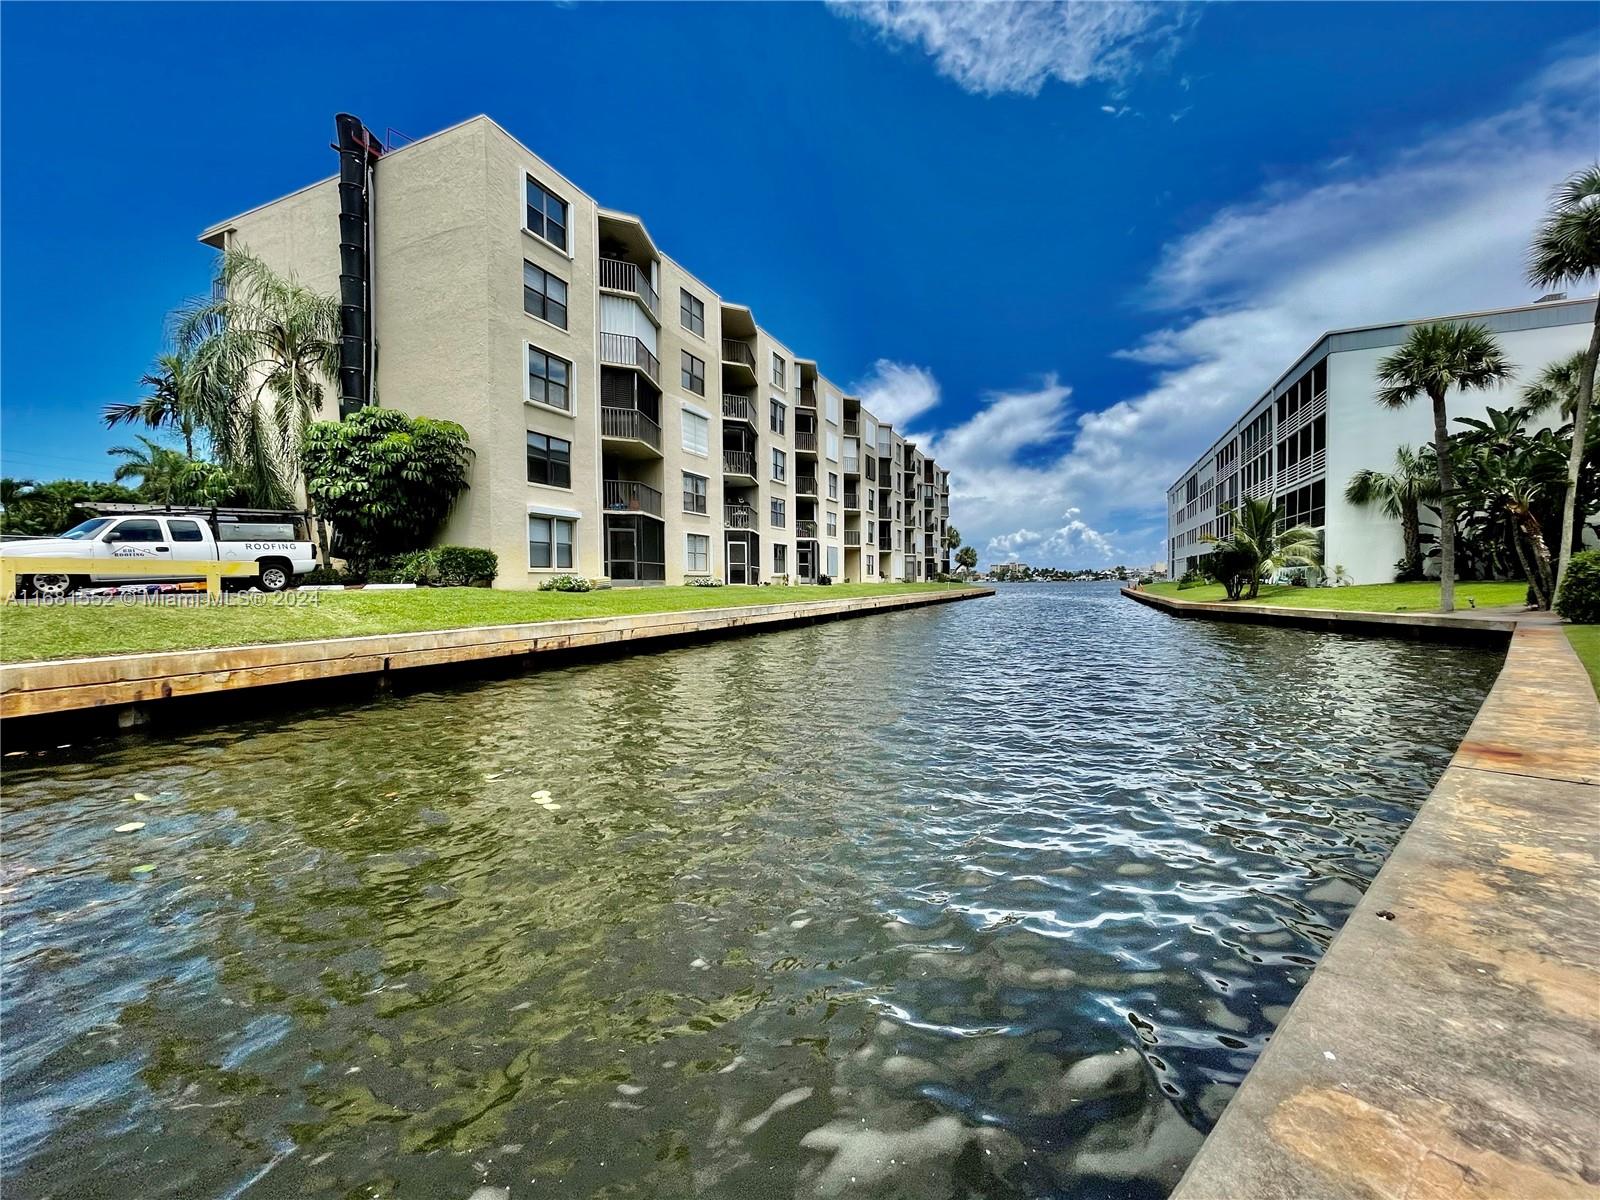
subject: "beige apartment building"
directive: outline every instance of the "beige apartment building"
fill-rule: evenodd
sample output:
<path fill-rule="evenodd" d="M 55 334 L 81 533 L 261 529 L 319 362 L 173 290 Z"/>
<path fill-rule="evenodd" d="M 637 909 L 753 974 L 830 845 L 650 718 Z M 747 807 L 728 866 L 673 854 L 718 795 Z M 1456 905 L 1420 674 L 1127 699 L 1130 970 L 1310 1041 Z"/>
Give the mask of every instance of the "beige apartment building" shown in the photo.
<path fill-rule="evenodd" d="M 200 240 L 219 249 L 244 248 L 310 287 L 342 295 L 349 356 L 341 361 L 341 412 L 370 402 L 463 424 L 476 455 L 469 480 L 441 540 L 491 549 L 500 557 L 499 587 L 526 588 L 566 572 L 628 586 L 714 577 L 728 583 L 920 580 L 947 570 L 948 474 L 759 324 L 750 308 L 727 300 L 660 250 L 640 217 L 605 208 L 485 116 L 396 148 L 382 148 L 354 118 L 340 116 L 341 174 L 207 228 Z"/>

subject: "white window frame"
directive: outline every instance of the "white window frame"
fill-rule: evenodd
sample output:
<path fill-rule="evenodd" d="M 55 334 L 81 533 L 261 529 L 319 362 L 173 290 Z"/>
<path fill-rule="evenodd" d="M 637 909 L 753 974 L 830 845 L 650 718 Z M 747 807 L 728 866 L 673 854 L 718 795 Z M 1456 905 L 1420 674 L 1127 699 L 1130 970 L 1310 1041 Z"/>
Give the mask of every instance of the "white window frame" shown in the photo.
<path fill-rule="evenodd" d="M 705 301 L 686 288 L 680 286 L 680 328 L 703 341 L 705 341 L 706 310 Z M 702 327 L 700 331 L 696 331 L 691 325 L 684 324 L 682 319 L 683 297 L 687 297 L 700 306 L 700 322 Z"/>
<path fill-rule="evenodd" d="M 688 515 L 707 516 L 710 512 L 710 499 L 709 476 L 700 473 L 685 470 L 680 472 L 685 480 L 692 478 L 697 480 L 704 485 L 704 494 L 706 507 L 704 511 L 683 506 L 683 512 Z M 680 487 L 680 493 L 686 497 L 688 491 L 688 487 Z"/>
<path fill-rule="evenodd" d="M 783 356 L 774 351 L 772 355 L 772 381 L 774 386 L 787 392 L 787 363 Z"/>
<path fill-rule="evenodd" d="M 829 461 L 836 462 L 840 461 L 840 450 L 839 435 L 833 429 L 826 429 L 825 434 L 825 445 L 826 457 Z"/>
<path fill-rule="evenodd" d="M 704 448 L 696 448 L 689 445 L 687 437 L 690 422 L 680 417 L 680 442 L 683 452 L 702 459 L 709 459 L 709 449 L 711 442 L 711 417 L 709 412 L 687 402 L 680 401 L 681 414 L 696 417 L 705 422 L 705 441 Z"/>
<path fill-rule="evenodd" d="M 524 258 L 524 306 L 523 311 L 525 316 L 564 333 L 569 333 L 571 313 L 570 307 L 571 283 L 538 263 Z M 548 306 L 548 281 L 552 279 L 561 284 L 568 299 L 562 306 L 568 318 L 568 325 L 559 325 L 550 320 L 527 311 L 526 304 L 526 272 L 529 267 L 539 271 L 546 277 L 546 300 Z"/>
<path fill-rule="evenodd" d="M 578 573 L 580 568 L 580 544 L 577 535 L 577 525 L 582 515 L 574 510 L 543 505 L 530 504 L 527 509 L 524 539 L 527 549 L 527 569 L 531 572 L 548 572 Z M 531 521 L 536 518 L 551 521 L 551 567 L 534 566 L 532 554 Z M 567 567 L 556 566 L 557 556 L 556 522 L 565 522 L 571 526 L 572 563 Z"/>
<path fill-rule="evenodd" d="M 787 459 L 786 452 L 781 448 L 773 447 L 770 462 L 772 482 L 787 482 Z"/>
<path fill-rule="evenodd" d="M 711 538 L 709 534 L 703 534 L 692 532 L 685 532 L 685 574 L 711 574 L 713 565 L 712 560 Z M 697 538 L 704 543 L 705 566 L 701 567 L 694 567 L 692 547 Z"/>
<path fill-rule="evenodd" d="M 828 499 L 836 501 L 839 499 L 839 473 L 830 470 L 827 474 L 827 479 Z"/>

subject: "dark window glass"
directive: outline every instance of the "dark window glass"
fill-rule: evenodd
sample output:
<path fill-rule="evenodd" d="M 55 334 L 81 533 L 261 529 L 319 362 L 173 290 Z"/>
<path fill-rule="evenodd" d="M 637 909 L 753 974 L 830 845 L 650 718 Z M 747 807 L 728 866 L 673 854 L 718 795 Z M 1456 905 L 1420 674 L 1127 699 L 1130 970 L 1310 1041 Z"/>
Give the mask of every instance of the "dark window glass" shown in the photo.
<path fill-rule="evenodd" d="M 115 542 L 156 543 L 165 540 L 158 521 L 149 519 L 123 520 L 112 532 L 106 540 Z"/>
<path fill-rule="evenodd" d="M 682 351 L 681 382 L 685 389 L 699 395 L 705 395 L 705 362 L 686 351 Z"/>
<path fill-rule="evenodd" d="M 771 502 L 771 524 L 775 527 L 784 527 L 786 523 L 786 502 L 782 499 L 773 498 Z"/>
<path fill-rule="evenodd" d="M 704 303 L 687 291 L 680 289 L 680 318 L 682 326 L 699 335 L 704 335 Z"/>
<path fill-rule="evenodd" d="M 530 177 L 527 181 L 526 221 L 528 229 L 560 249 L 565 250 L 567 245 L 568 206 L 565 202 L 548 191 Z"/>
<path fill-rule="evenodd" d="M 573 522 L 569 519 L 529 516 L 529 565 L 536 568 L 549 568 L 570 569 L 574 566 L 573 545 Z"/>
<path fill-rule="evenodd" d="M 567 286 L 564 281 L 533 264 L 525 261 L 524 266 L 524 305 L 526 313 L 544 320 L 563 329 L 567 329 Z"/>
<path fill-rule="evenodd" d="M 685 472 L 683 476 L 684 511 L 703 514 L 707 512 L 707 478 Z"/>
<path fill-rule="evenodd" d="M 787 547 L 784 545 L 775 545 L 773 558 L 774 566 L 774 573 L 783 574 L 787 572 Z"/>
<path fill-rule="evenodd" d="M 785 433 L 786 417 L 786 405 L 773 398 L 770 402 L 770 427 L 772 432 L 780 434 Z"/>
<path fill-rule="evenodd" d="M 571 488 L 570 464 L 571 443 L 566 440 L 529 431 L 527 435 L 527 474 L 528 482 L 562 488 Z"/>
<path fill-rule="evenodd" d="M 528 350 L 528 399 L 535 402 L 546 404 L 564 411 L 571 411 L 571 364 L 565 360 L 531 346 Z"/>
<path fill-rule="evenodd" d="M 196 521 L 188 520 L 169 519 L 167 523 L 170 537 L 173 542 L 201 542 L 203 538 L 199 525 Z"/>

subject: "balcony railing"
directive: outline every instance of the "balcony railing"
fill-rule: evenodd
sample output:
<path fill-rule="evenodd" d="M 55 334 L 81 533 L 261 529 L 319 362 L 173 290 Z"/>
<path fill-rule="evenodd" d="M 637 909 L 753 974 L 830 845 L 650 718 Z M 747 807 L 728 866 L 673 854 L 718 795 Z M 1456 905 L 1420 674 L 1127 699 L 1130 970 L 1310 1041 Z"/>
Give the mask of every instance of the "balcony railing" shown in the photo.
<path fill-rule="evenodd" d="M 751 398 L 735 394 L 724 394 L 722 398 L 722 415 L 725 420 L 743 421 L 755 428 L 757 416 L 755 403 Z"/>
<path fill-rule="evenodd" d="M 796 520 L 795 525 L 796 538 L 803 540 L 816 540 L 818 536 L 818 523 L 813 520 Z"/>
<path fill-rule="evenodd" d="M 843 432 L 846 437 L 859 437 L 859 420 L 846 418 L 843 423 Z"/>
<path fill-rule="evenodd" d="M 844 494 L 844 507 L 848 510 L 856 510 L 860 508 L 860 497 L 858 492 L 850 490 L 846 490 Z"/>
<path fill-rule="evenodd" d="M 843 460 L 843 470 L 846 475 L 860 475 L 860 460 L 855 457 L 846 456 Z"/>
<path fill-rule="evenodd" d="M 659 298 L 655 289 L 652 285 L 647 270 L 629 262 L 602 257 L 599 261 L 599 287 L 603 289 L 624 292 L 635 295 L 644 303 L 651 313 L 659 319 Z"/>
<path fill-rule="evenodd" d="M 813 409 L 817 409 L 817 401 L 815 387 L 808 385 L 804 385 L 800 388 L 799 399 L 800 406 Z"/>
<path fill-rule="evenodd" d="M 753 478 L 755 474 L 755 455 L 751 452 L 723 450 L 723 469 L 725 474 L 748 476 Z"/>
<path fill-rule="evenodd" d="M 602 437 L 642 441 L 659 453 L 661 446 L 661 431 L 658 424 L 638 409 L 602 407 Z"/>
<path fill-rule="evenodd" d="M 663 496 L 661 492 L 640 482 L 624 480 L 603 480 L 603 497 L 605 510 L 612 512 L 639 512 L 658 517 L 662 515 Z"/>
<path fill-rule="evenodd" d="M 795 495 L 800 496 L 818 496 L 818 482 L 816 476 L 797 475 L 795 481 Z"/>
<path fill-rule="evenodd" d="M 630 335 L 602 332 L 600 347 L 600 361 L 606 364 L 640 368 L 659 388 L 660 384 L 660 368 L 658 359 L 639 338 Z"/>
<path fill-rule="evenodd" d="M 756 363 L 754 352 L 747 343 L 735 339 L 723 338 L 722 343 L 722 357 L 724 362 L 742 364 L 754 372 Z"/>
<path fill-rule="evenodd" d="M 744 504 L 724 504 L 725 527 L 733 529 L 746 530 L 756 529 L 756 509 L 752 506 Z"/>
<path fill-rule="evenodd" d="M 859 547 L 861 544 L 861 530 L 846 530 L 844 533 L 844 544 L 846 547 L 855 546 Z"/>
<path fill-rule="evenodd" d="M 818 445 L 817 433 L 813 432 L 805 432 L 797 430 L 795 434 L 795 443 L 797 451 L 810 452 L 816 452 Z"/>

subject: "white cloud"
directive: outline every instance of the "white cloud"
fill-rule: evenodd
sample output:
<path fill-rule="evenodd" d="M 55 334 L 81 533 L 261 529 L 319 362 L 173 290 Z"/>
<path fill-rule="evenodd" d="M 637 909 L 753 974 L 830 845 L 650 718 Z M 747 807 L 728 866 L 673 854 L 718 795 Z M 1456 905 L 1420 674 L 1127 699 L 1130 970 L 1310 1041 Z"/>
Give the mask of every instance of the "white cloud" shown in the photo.
<path fill-rule="evenodd" d="M 1096 80 L 1120 85 L 1144 65 L 1166 59 L 1175 49 L 1187 18 L 1182 7 L 1155 3 L 1099 3 L 1082 0 L 829 0 L 829 6 L 837 13 L 865 22 L 887 37 L 920 48 L 934 60 L 938 71 L 972 93 L 988 96 L 1011 92 L 1035 96 L 1052 78 L 1073 86 Z"/>
<path fill-rule="evenodd" d="M 860 397 L 866 408 L 880 420 L 904 429 L 905 423 L 929 411 L 938 404 L 940 397 L 939 386 L 932 373 L 922 367 L 900 363 L 887 359 L 877 359 L 867 376 L 851 385 L 851 393 Z"/>
<path fill-rule="evenodd" d="M 1600 59 L 1565 60 L 1543 72 L 1501 112 L 1438 134 L 1377 162 L 1357 156 L 1331 162 L 1306 179 L 1279 181 L 1249 200 L 1228 207 L 1165 248 L 1146 288 L 1147 303 L 1166 321 L 1120 355 L 1154 369 L 1151 384 L 1137 394 L 1072 419 L 1068 388 L 1051 375 L 1038 387 L 986 396 L 970 419 L 925 441 L 952 475 L 952 517 L 968 540 L 991 556 L 1064 566 L 1094 566 L 1109 553 L 1133 565 L 1164 559 L 1165 488 L 1214 436 L 1322 333 L 1331 329 L 1526 302 L 1534 297 L 1523 279 L 1523 252 L 1553 184 L 1593 157 L 1593 133 L 1600 120 Z"/>

